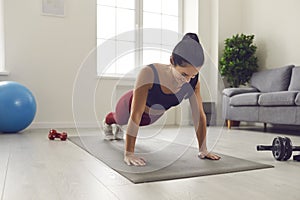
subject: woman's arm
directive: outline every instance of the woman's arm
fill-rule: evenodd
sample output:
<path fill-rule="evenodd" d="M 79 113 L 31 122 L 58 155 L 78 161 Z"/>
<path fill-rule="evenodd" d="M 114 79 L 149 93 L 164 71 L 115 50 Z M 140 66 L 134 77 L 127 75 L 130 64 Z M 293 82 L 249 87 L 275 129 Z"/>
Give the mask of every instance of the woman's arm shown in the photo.
<path fill-rule="evenodd" d="M 152 85 L 151 81 L 153 81 L 153 73 L 151 69 L 148 68 L 150 67 L 147 67 L 143 68 L 138 76 L 133 94 L 133 98 L 131 106 L 131 111 L 127 129 L 126 134 L 125 148 L 124 157 L 124 161 L 129 165 L 134 164 L 132 165 L 140 166 L 145 165 L 145 160 L 134 155 L 135 144 L 137 135 L 138 133 L 140 121 L 143 114 L 146 106 L 146 102 L 148 94 L 148 90 L 152 87 Z"/>
<path fill-rule="evenodd" d="M 198 143 L 199 153 L 199 157 L 202 158 L 207 158 L 211 159 L 216 160 L 220 159 L 220 157 L 214 154 L 208 152 L 206 144 L 206 132 L 207 134 L 206 126 L 207 122 L 206 121 L 206 116 L 203 108 L 202 99 L 200 93 L 200 82 L 198 82 L 195 88 L 194 94 L 189 98 L 192 114 L 194 124 Z"/>

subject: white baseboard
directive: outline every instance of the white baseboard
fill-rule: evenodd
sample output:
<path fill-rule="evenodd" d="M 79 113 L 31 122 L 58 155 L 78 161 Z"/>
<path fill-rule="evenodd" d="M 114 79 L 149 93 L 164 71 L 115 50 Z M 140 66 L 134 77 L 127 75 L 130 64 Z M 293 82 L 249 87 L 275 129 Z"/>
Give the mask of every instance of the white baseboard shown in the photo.
<path fill-rule="evenodd" d="M 74 122 L 33 122 L 29 127 L 29 128 L 34 129 L 48 129 L 65 128 L 97 128 L 101 125 L 94 122 L 87 122 L 79 123 L 75 124 Z"/>
<path fill-rule="evenodd" d="M 176 125 L 181 126 L 188 126 L 193 125 L 193 121 L 192 121 L 188 119 L 187 120 L 183 120 L 179 122 L 176 123 Z"/>

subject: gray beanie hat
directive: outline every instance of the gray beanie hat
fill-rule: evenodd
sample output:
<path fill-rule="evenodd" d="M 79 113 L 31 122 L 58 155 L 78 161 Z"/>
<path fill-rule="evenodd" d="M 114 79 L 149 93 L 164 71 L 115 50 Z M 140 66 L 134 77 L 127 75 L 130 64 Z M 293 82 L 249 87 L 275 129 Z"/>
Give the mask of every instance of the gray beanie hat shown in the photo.
<path fill-rule="evenodd" d="M 188 37 L 184 37 L 175 47 L 173 51 L 174 54 L 178 55 L 187 61 L 191 64 L 196 67 L 202 66 L 204 62 L 204 54 L 202 46 L 196 41 L 195 40 Z"/>

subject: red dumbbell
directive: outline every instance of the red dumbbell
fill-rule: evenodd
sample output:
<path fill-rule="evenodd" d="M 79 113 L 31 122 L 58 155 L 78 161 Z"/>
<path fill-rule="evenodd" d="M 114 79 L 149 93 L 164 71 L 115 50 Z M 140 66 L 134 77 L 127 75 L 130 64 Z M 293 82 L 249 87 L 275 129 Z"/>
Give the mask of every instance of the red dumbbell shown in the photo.
<path fill-rule="evenodd" d="M 67 138 L 67 134 L 66 132 L 58 133 L 55 129 L 51 129 L 49 132 L 48 137 L 50 140 L 54 140 L 55 138 L 59 138 L 60 140 L 65 141 Z"/>

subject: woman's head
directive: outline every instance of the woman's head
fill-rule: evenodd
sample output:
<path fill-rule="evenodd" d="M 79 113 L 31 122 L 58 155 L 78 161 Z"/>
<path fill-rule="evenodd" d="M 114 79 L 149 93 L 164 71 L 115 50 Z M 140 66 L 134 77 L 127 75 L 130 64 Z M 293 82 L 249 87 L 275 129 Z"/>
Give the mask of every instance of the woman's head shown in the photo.
<path fill-rule="evenodd" d="M 179 66 L 184 67 L 188 65 L 191 65 L 197 68 L 202 66 L 204 62 L 204 56 L 203 49 L 199 41 L 197 34 L 193 33 L 186 33 L 182 39 L 175 47 L 172 53 L 171 62 L 174 66 Z"/>

